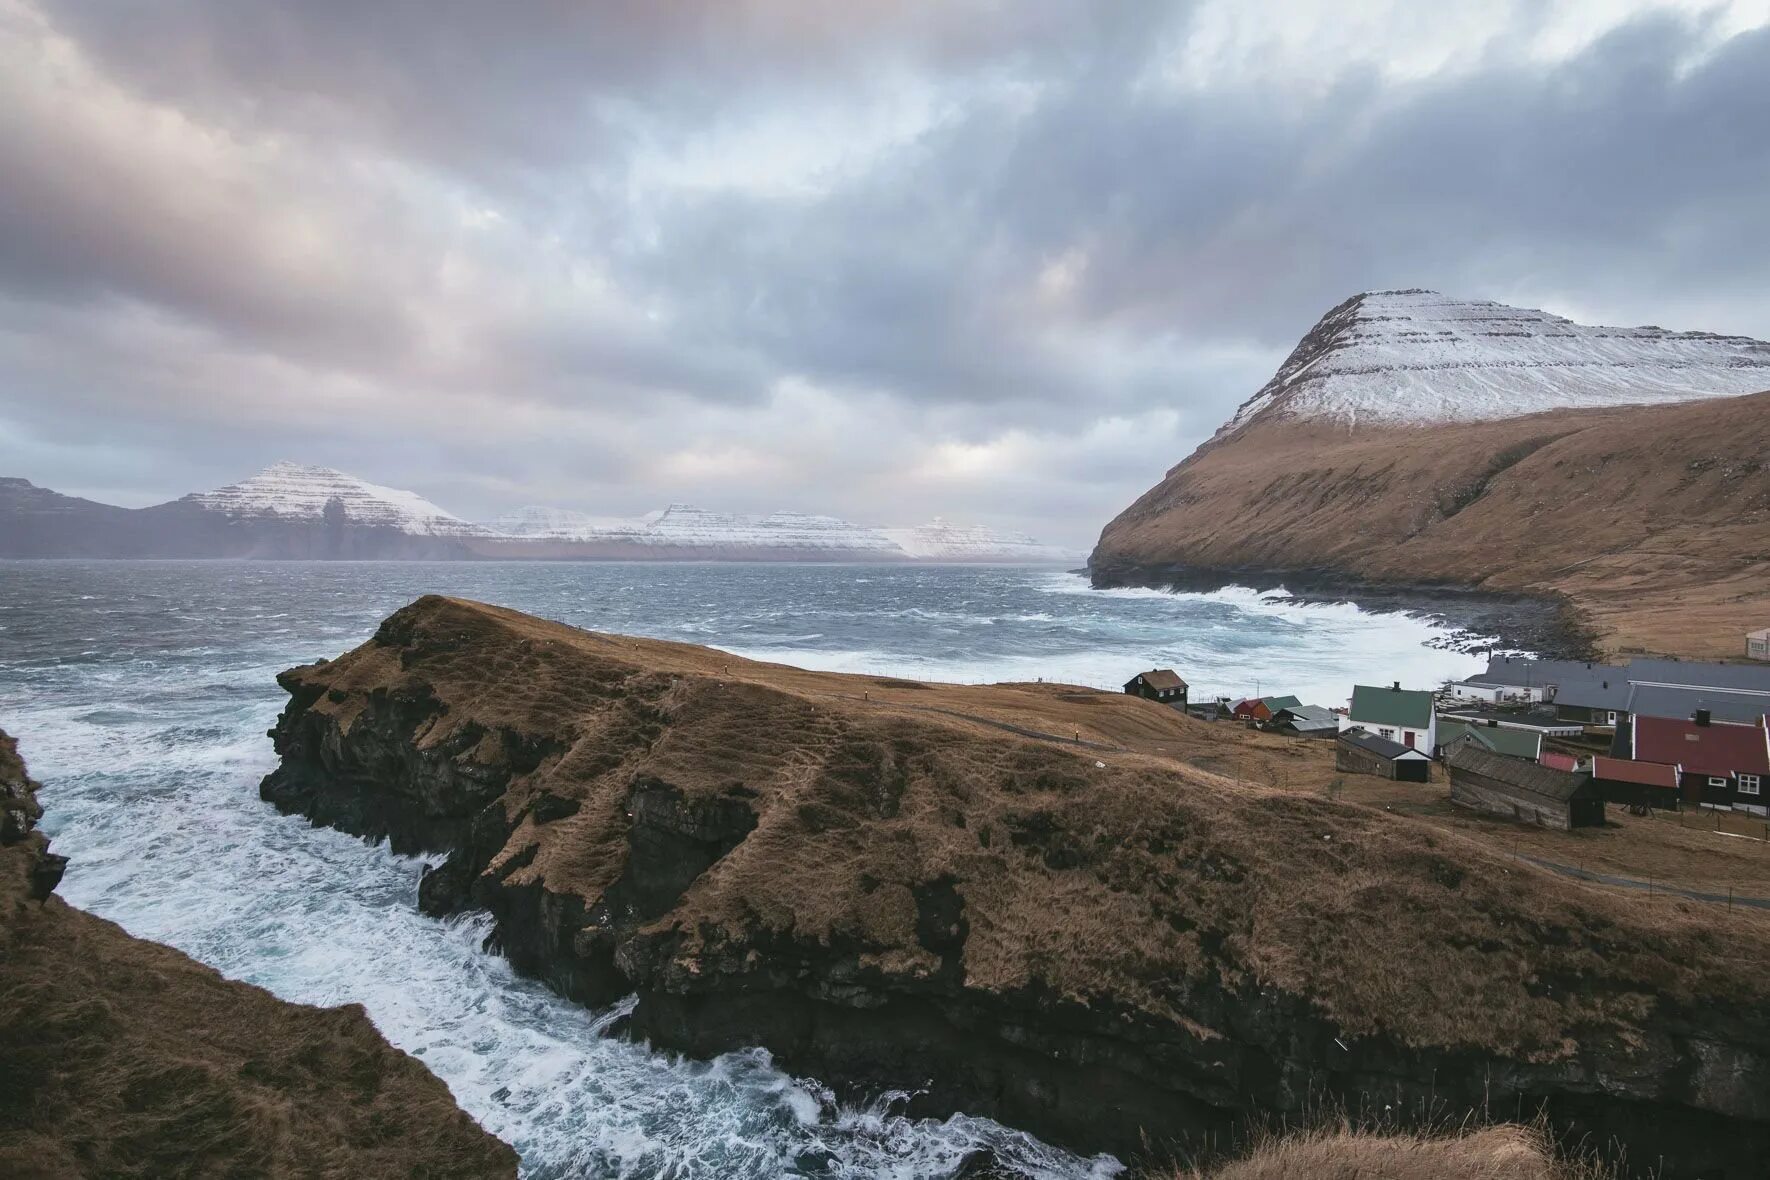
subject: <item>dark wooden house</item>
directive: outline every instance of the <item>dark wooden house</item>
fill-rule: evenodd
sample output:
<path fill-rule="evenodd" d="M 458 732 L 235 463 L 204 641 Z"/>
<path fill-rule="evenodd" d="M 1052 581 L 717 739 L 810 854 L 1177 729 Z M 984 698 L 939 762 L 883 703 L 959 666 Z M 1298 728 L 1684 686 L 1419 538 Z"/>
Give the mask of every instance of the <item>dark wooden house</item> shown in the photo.
<path fill-rule="evenodd" d="M 1470 741 L 1459 742 L 1450 750 L 1447 760 L 1452 802 L 1468 808 L 1543 827 L 1566 830 L 1578 827 L 1603 826 L 1605 801 L 1590 775 L 1567 772 L 1494 752 Z"/>
<path fill-rule="evenodd" d="M 1407 746 L 1356 727 L 1339 732 L 1336 739 L 1336 768 L 1342 772 L 1375 775 L 1399 781 L 1424 783 L 1429 781 L 1431 760 L 1424 750 Z"/>
<path fill-rule="evenodd" d="M 1760 717 L 1755 724 L 1730 723 L 1713 719 L 1707 710 L 1698 710 L 1691 720 L 1642 716 L 1632 718 L 1628 754 L 1633 761 L 1659 763 L 1678 766 L 1682 798 L 1703 806 L 1745 810 L 1756 815 L 1770 814 L 1770 800 L 1765 796 L 1770 779 L 1770 717 Z"/>
<path fill-rule="evenodd" d="M 1661 763 L 1632 761 L 1625 759 L 1594 755 L 1592 771 L 1594 782 L 1607 802 L 1638 808 L 1646 807 L 1671 810 L 1677 810 L 1680 796 L 1680 772 L 1678 766 Z"/>
<path fill-rule="evenodd" d="M 1172 669 L 1155 669 L 1138 674 L 1124 684 L 1124 693 L 1164 703 L 1183 710 L 1187 708 L 1189 685 Z"/>

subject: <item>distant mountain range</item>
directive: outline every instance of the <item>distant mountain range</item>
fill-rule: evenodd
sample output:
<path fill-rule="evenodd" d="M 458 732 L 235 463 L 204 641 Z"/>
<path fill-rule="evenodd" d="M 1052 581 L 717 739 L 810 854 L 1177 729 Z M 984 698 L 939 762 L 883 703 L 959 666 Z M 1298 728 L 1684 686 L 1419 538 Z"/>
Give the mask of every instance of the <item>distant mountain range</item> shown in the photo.
<path fill-rule="evenodd" d="M 1740 654 L 1744 631 L 1770 624 L 1770 391 L 1770 342 L 1707 333 L 1581 325 L 1549 313 L 1413 290 L 1362 293 L 1331 309 L 1302 339 L 1274 376 L 1208 441 L 1105 527 L 1089 564 L 1095 584 L 1206 587 L 1233 582 L 1360 595 L 1360 588 L 1457 588 L 1528 595 L 1573 606 L 1574 623 L 1598 646 L 1717 656 Z"/>
<path fill-rule="evenodd" d="M 940 521 L 908 528 L 871 528 L 828 516 L 786 512 L 755 516 L 711 512 L 680 503 L 640 519 L 608 519 L 560 508 L 530 506 L 479 523 L 469 522 L 410 491 L 385 487 L 330 468 L 280 462 L 239 483 L 142 509 L 129 509 L 60 494 L 16 478 L 0 478 L 0 557 L 364 559 L 612 559 L 877 561 L 1046 563 L 1077 560 L 1080 555 L 1038 543 L 1028 536 Z"/>

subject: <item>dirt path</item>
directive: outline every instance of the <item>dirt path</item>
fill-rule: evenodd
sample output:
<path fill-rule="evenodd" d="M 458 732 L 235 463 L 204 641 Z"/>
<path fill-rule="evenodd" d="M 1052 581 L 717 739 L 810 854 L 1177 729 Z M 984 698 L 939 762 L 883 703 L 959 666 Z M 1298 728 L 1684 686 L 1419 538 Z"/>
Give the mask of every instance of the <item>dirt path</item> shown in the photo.
<path fill-rule="evenodd" d="M 1639 889 L 1657 893 L 1663 893 L 1698 901 L 1748 906 L 1770 910 L 1770 898 L 1746 897 L 1732 894 L 1697 891 L 1658 882 L 1595 872 L 1562 863 L 1520 853 L 1515 853 L 1516 858 L 1543 868 L 1584 881 L 1625 888 Z"/>

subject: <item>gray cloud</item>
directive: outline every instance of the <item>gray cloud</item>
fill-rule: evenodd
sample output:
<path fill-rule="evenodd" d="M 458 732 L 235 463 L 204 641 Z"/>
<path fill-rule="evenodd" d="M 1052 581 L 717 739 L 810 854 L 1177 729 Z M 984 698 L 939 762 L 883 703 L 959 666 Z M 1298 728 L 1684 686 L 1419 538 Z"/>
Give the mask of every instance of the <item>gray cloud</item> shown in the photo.
<path fill-rule="evenodd" d="M 0 465 L 43 483 L 144 503 L 287 456 L 342 465 L 476 514 L 535 500 L 624 513 L 687 497 L 734 508 L 805 507 L 872 520 L 931 514 L 991 520 L 1079 544 L 1243 400 L 1319 313 L 1357 289 L 1410 284 L 1534 304 L 1584 317 L 1770 335 L 1770 242 L 1759 226 L 1770 175 L 1770 29 L 1733 14 L 1644 1 L 1587 34 L 1556 5 L 1450 6 L 1425 23 L 1407 5 L 1069 4 L 679 4 L 640 6 L 179 2 L 150 9 L 84 0 L 0 0 Z"/>

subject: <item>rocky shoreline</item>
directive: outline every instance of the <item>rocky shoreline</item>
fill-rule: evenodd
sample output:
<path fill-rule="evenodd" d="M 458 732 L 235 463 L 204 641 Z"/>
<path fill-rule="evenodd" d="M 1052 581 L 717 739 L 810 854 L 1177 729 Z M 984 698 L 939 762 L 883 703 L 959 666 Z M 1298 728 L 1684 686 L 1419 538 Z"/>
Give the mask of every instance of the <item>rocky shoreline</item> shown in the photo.
<path fill-rule="evenodd" d="M 785 670 L 681 645 L 595 635 L 479 605 L 428 597 L 389 618 L 373 640 L 338 660 L 282 674 L 292 700 L 272 732 L 282 762 L 261 789 L 278 808 L 445 859 L 422 882 L 426 910 L 490 909 L 495 943 L 519 968 L 588 1005 L 636 995 L 628 1033 L 699 1056 L 760 1043 L 788 1067 L 857 1091 L 911 1090 L 916 1113 L 985 1113 L 1072 1147 L 1124 1154 L 1233 1140 L 1253 1120 L 1294 1117 L 1329 1102 L 1356 1112 L 1504 1119 L 1544 1112 L 1563 1135 L 1626 1144 L 1631 1160 L 1667 1160 L 1662 1176 L 1743 1176 L 1770 1148 L 1770 993 L 1699 920 L 1645 926 L 1614 900 L 1504 867 L 1483 850 L 1366 809 L 1242 788 L 1175 764 L 1124 764 L 892 707 L 892 682 Z M 1089 707 L 1146 710 L 1149 724 L 1193 725 L 1146 701 L 1093 693 Z"/>
<path fill-rule="evenodd" d="M 1148 565 L 1103 559 L 1085 570 L 1095 588 L 1143 587 L 1181 593 L 1209 593 L 1236 585 L 1265 593 L 1282 589 L 1299 603 L 1350 604 L 1372 613 L 1397 613 L 1427 620 L 1452 631 L 1443 644 L 1450 650 L 1477 652 L 1493 648 L 1534 653 L 1546 658 L 1593 659 L 1600 655 L 1594 634 L 1573 604 L 1561 595 L 1493 592 L 1445 582 L 1402 583 L 1370 580 L 1329 568 L 1208 567 L 1176 563 Z"/>
<path fill-rule="evenodd" d="M 0 1175 L 20 1177 L 115 1176 L 291 1176 L 345 1178 L 400 1175 L 470 1180 L 516 1176 L 517 1155 L 457 1107 L 447 1087 L 419 1062 L 386 1042 L 360 1005 L 318 1008 L 284 1002 L 256 986 L 234 981 L 166 946 L 131 937 L 117 925 L 66 905 L 54 892 L 66 865 L 36 825 L 42 811 L 13 739 L 0 731 L 0 1098 Z"/>

